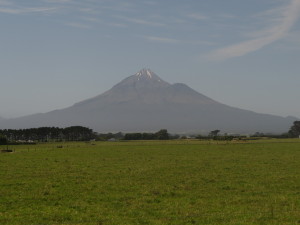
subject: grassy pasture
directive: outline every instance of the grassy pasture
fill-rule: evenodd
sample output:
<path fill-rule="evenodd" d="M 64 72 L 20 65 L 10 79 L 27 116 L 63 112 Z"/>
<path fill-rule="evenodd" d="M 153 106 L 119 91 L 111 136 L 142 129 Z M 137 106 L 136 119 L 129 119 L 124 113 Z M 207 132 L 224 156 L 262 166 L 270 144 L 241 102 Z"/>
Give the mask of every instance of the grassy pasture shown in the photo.
<path fill-rule="evenodd" d="M 0 153 L 0 225 L 52 225 L 56 224 L 67 225 L 138 224 L 218 224 L 235 225 L 252 224 L 271 225 L 300 224 L 300 140 L 289 140 L 265 140 L 242 142 L 179 141 L 154 141 L 78 143 L 60 143 L 40 144 L 33 146 L 14 146 L 15 153 Z"/>

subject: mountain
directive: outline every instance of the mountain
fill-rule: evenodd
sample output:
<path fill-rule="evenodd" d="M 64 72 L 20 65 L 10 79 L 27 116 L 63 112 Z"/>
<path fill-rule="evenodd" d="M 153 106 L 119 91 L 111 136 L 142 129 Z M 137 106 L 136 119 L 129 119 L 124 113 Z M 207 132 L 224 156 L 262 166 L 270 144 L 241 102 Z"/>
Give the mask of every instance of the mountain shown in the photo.
<path fill-rule="evenodd" d="M 61 127 L 77 125 L 87 126 L 99 132 L 115 132 L 119 131 L 130 132 L 156 131 L 162 128 L 165 128 L 172 132 L 207 132 L 216 129 L 229 133 L 242 133 L 265 132 L 279 133 L 288 131 L 289 127 L 296 118 L 286 118 L 278 116 L 257 113 L 229 106 L 218 102 L 208 97 L 201 94 L 182 83 L 170 84 L 159 77 L 149 69 L 144 69 L 133 75 L 130 76 L 114 86 L 109 90 L 102 94 L 84 101 L 77 103 L 70 107 L 41 114 L 36 114 L 24 117 L 2 121 L 0 123 L 0 128 L 25 128 L 47 126 L 57 126 Z"/>

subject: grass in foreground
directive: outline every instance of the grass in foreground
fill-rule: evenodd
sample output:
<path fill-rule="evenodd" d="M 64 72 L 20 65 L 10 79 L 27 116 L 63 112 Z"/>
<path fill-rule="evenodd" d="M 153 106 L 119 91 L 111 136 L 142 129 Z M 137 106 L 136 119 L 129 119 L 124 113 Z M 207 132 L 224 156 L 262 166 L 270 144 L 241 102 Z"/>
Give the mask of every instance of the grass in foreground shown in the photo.
<path fill-rule="evenodd" d="M 274 141 L 261 141 L 257 143 L 233 143 L 189 141 L 94 143 L 63 143 L 63 148 L 57 148 L 57 143 L 32 146 L 17 146 L 14 154 L 0 154 L 0 225 L 46 225 L 59 224 L 63 225 L 140 224 L 233 224 L 237 225 L 248 224 L 279 224 L 300 224 L 300 143 L 287 140 L 274 143 Z"/>

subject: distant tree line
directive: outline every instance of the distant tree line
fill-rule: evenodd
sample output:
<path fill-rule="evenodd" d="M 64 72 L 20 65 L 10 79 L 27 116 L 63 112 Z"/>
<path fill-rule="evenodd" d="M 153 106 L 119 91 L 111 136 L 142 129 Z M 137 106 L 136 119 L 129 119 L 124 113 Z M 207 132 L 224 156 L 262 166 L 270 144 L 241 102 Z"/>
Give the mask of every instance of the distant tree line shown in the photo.
<path fill-rule="evenodd" d="M 126 133 L 124 137 L 124 140 L 166 140 L 170 139 L 170 136 L 167 130 L 165 129 L 161 129 L 161 130 L 155 133 Z"/>
<path fill-rule="evenodd" d="M 266 134 L 258 132 L 254 133 L 256 134 L 251 135 L 251 137 L 261 137 L 278 138 L 300 138 L 300 121 L 294 121 L 293 125 L 290 128 L 288 132 L 281 134 L 276 135 L 272 134 Z"/>
<path fill-rule="evenodd" d="M 0 130 L 0 143 L 5 141 L 1 139 L 6 139 L 10 142 L 25 142 L 36 141 L 40 142 L 55 141 L 88 141 L 95 138 L 95 134 L 92 129 L 80 126 L 72 126 L 67 128 L 49 127 L 45 127 L 25 129 L 8 129 Z"/>
<path fill-rule="evenodd" d="M 162 129 L 155 133 L 128 133 L 124 134 L 120 132 L 116 133 L 97 133 L 93 132 L 93 130 L 86 127 L 78 126 L 74 126 L 65 128 L 51 127 L 45 127 L 25 129 L 6 129 L 0 130 L 0 145 L 11 143 L 45 142 L 56 141 L 91 141 L 89 140 L 105 141 L 114 139 L 117 140 L 167 140 L 172 137 L 166 129 Z"/>
<path fill-rule="evenodd" d="M 52 127 L 45 127 L 25 129 L 6 129 L 0 130 L 0 145 L 5 145 L 9 143 L 23 142 L 37 142 L 60 141 L 85 141 L 96 140 L 100 141 L 115 140 L 160 140 L 177 139 L 181 138 L 184 139 L 188 138 L 203 139 L 209 139 L 229 141 L 238 138 L 246 138 L 245 136 L 235 135 L 228 135 L 225 133 L 224 135 L 220 135 L 220 130 L 214 130 L 210 132 L 207 136 L 199 135 L 193 135 L 189 137 L 177 135 L 170 135 L 166 129 L 162 129 L 157 132 L 153 133 L 126 133 L 124 134 L 120 132 L 116 133 L 96 133 L 91 129 L 86 127 L 78 126 L 73 126 L 64 128 Z M 274 138 L 296 138 L 300 137 L 300 121 L 295 121 L 288 132 L 283 134 L 278 135 L 270 134 L 266 134 L 257 132 L 249 137 L 253 138 L 267 137 Z"/>
<path fill-rule="evenodd" d="M 145 132 L 125 133 L 120 132 L 116 133 L 97 133 L 96 138 L 97 141 L 118 140 L 163 140 L 174 139 L 178 139 L 181 137 L 178 135 L 170 135 L 166 129 L 162 129 L 157 132 L 153 133 Z"/>

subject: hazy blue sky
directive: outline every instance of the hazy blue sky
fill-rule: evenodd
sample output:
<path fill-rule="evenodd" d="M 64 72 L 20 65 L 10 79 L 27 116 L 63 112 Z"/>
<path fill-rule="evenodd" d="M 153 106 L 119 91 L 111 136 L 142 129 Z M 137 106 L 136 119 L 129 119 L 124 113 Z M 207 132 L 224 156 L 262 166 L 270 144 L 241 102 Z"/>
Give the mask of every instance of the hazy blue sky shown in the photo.
<path fill-rule="evenodd" d="M 169 83 L 185 83 L 197 91 L 225 104 L 264 113 L 286 116 L 290 115 L 300 117 L 300 20 L 300 0 L 125 0 L 0 0 L 0 117 L 14 117 L 39 112 L 44 112 L 69 106 L 77 102 L 102 93 L 124 78 L 133 74 L 144 67 L 149 68 Z"/>

